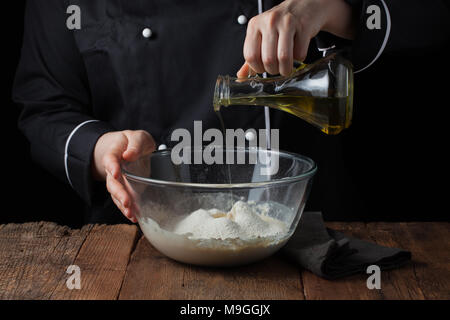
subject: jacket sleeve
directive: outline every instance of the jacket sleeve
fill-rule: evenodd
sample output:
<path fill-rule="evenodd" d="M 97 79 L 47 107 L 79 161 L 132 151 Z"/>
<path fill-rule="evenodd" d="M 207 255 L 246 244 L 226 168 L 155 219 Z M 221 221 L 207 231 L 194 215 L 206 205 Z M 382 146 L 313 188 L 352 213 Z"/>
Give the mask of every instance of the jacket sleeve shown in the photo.
<path fill-rule="evenodd" d="M 401 54 L 415 55 L 419 56 L 424 52 L 442 47 L 450 40 L 450 12 L 448 4 L 445 0 L 365 0 L 346 0 L 354 9 L 356 24 L 356 38 L 350 43 L 351 56 L 356 72 L 362 71 L 372 66 L 382 54 L 390 54 L 394 55 Z M 347 42 L 325 33 L 320 33 L 316 40 L 318 47 L 322 49 L 346 44 Z"/>
<path fill-rule="evenodd" d="M 63 181 L 71 185 L 76 192 L 87 202 L 91 201 L 93 182 L 91 175 L 91 158 L 96 142 L 101 135 L 114 129 L 110 124 L 94 119 L 90 105 L 90 94 L 83 62 L 75 43 L 72 31 L 66 27 L 67 14 L 65 1 L 51 0 L 29 0 L 26 4 L 24 37 L 20 60 L 13 87 L 13 100 L 22 107 L 18 123 L 20 129 L 29 140 L 32 157 L 38 163 Z"/>

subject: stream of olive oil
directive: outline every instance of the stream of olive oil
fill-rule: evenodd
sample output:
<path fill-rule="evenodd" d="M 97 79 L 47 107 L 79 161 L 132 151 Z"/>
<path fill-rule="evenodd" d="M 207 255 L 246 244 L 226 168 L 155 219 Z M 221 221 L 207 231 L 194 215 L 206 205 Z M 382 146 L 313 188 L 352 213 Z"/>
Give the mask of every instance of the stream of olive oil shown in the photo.
<path fill-rule="evenodd" d="M 221 131 L 224 138 L 224 144 L 223 149 L 226 150 L 226 139 L 225 141 L 226 135 L 226 129 L 223 118 L 221 112 L 220 108 L 216 108 L 214 105 L 214 110 L 219 120 L 221 128 Z M 229 184 L 233 183 L 232 182 L 232 179 L 230 165 L 229 163 L 226 163 L 227 168 L 227 175 L 228 181 L 225 181 Z M 226 151 L 225 151 L 223 156 L 224 156 L 225 163 L 226 161 Z M 231 197 L 232 195 L 232 191 L 230 191 L 231 193 Z"/>

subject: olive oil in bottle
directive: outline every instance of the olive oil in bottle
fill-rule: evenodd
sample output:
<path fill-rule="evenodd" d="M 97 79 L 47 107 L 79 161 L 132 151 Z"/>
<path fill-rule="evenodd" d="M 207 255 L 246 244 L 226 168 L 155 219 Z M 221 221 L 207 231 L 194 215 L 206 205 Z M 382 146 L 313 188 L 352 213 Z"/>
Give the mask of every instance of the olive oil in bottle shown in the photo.
<path fill-rule="evenodd" d="M 292 76 L 288 77 L 261 78 L 257 77 L 242 79 L 232 78 L 228 76 L 219 76 L 216 83 L 213 105 L 216 112 L 220 110 L 222 106 L 228 106 L 243 105 L 266 106 L 290 113 L 312 124 L 327 134 L 334 135 L 349 127 L 351 123 L 353 96 L 353 74 L 351 64 L 339 55 L 334 53 L 308 65 L 302 65 L 296 69 Z"/>

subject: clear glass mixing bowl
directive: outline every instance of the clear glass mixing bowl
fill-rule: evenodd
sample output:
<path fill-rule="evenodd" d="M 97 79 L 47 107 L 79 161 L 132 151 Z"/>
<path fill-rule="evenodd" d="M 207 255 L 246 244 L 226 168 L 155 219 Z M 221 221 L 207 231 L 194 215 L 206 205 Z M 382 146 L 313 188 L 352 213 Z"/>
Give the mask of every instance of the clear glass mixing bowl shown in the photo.
<path fill-rule="evenodd" d="M 122 170 L 127 188 L 133 198 L 133 205 L 136 212 L 138 222 L 145 236 L 156 249 L 172 259 L 189 264 L 217 266 L 227 266 L 247 264 L 264 258 L 272 254 L 282 247 L 292 235 L 297 226 L 310 191 L 312 179 L 317 170 L 314 161 L 304 156 L 281 151 L 265 151 L 271 159 L 277 159 L 278 169 L 276 173 L 269 175 L 261 169 L 266 167 L 264 157 L 259 157 L 261 150 L 238 149 L 223 150 L 236 161 L 240 156 L 244 157 L 246 164 L 183 164 L 175 165 L 171 159 L 171 150 L 157 151 L 136 161 L 124 164 Z M 198 209 L 216 209 L 227 213 L 239 199 L 257 206 L 261 204 L 265 209 L 264 214 L 284 222 L 286 226 L 286 233 L 274 237 L 250 239 L 194 239 L 188 235 L 174 234 L 174 227 L 179 221 Z M 190 151 L 193 163 L 195 151 Z M 248 164 L 252 156 L 253 164 Z"/>

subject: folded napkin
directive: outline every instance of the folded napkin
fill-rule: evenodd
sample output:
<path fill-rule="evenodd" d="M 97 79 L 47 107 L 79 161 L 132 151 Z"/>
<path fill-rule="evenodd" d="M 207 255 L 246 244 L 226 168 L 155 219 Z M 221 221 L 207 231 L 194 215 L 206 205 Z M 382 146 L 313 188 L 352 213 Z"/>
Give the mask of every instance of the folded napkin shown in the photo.
<path fill-rule="evenodd" d="M 411 253 L 402 249 L 385 247 L 369 242 L 349 237 L 337 231 L 326 228 L 320 212 L 304 212 L 296 230 L 291 238 L 282 250 L 282 253 L 302 267 L 309 270 L 319 276 L 328 279 L 335 279 L 358 273 L 365 273 L 368 265 L 377 265 L 383 270 L 396 268 L 404 264 L 411 259 Z"/>

